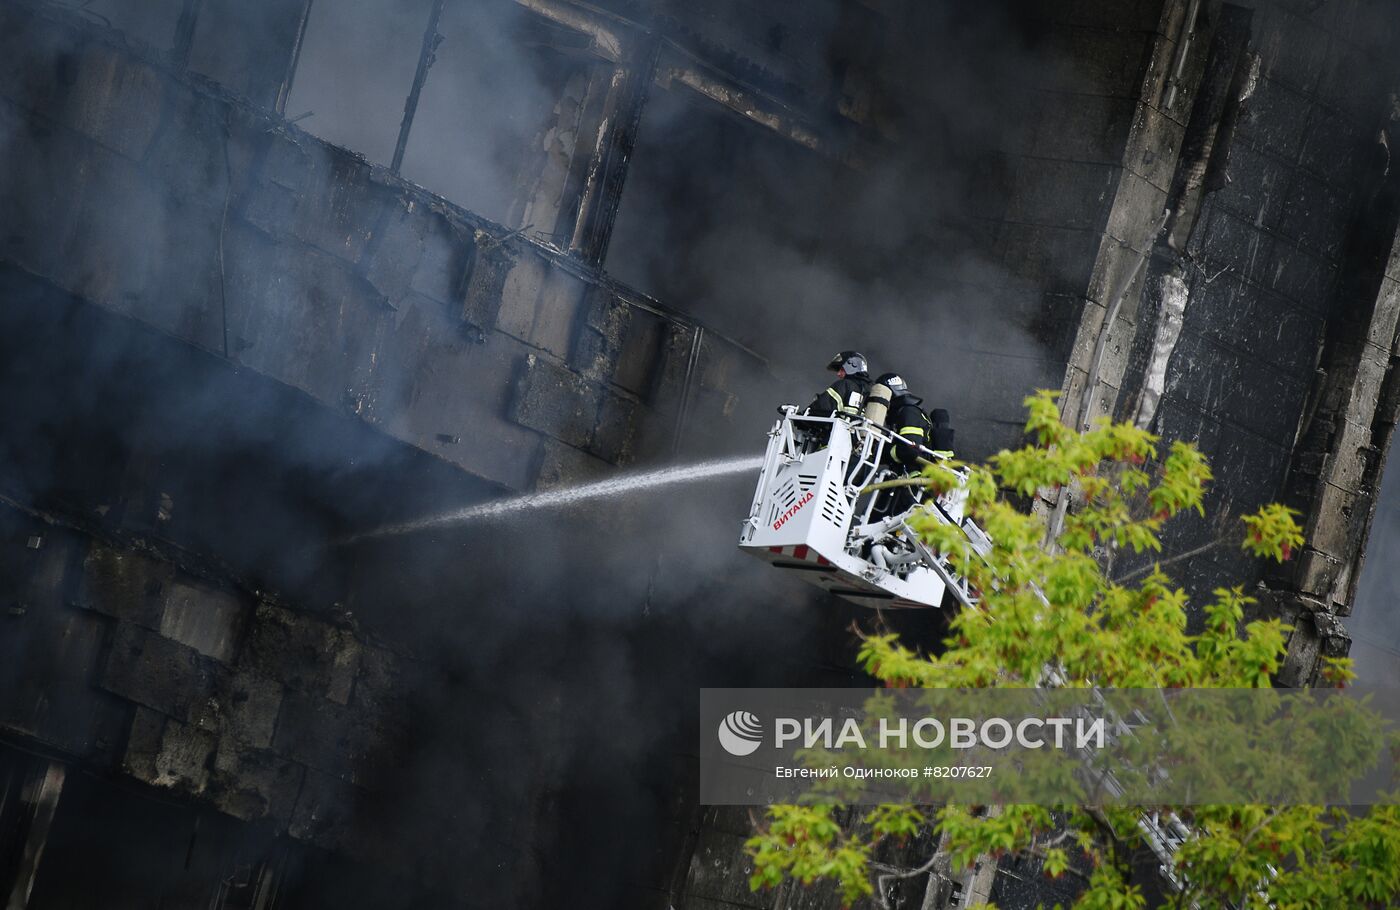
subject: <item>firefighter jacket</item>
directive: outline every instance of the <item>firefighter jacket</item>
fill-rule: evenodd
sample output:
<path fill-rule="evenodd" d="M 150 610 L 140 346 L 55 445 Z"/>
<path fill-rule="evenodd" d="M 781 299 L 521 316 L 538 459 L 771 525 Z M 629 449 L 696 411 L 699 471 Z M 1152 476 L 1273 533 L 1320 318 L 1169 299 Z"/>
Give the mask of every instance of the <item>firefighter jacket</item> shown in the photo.
<path fill-rule="evenodd" d="M 922 409 L 922 398 L 906 393 L 894 397 L 886 419 L 886 425 L 898 438 L 889 455 L 890 460 L 897 466 L 906 470 L 917 470 L 920 453 L 916 447 L 928 447 L 928 439 L 932 424 Z"/>
<path fill-rule="evenodd" d="M 806 413 L 815 416 L 830 416 L 834 414 L 850 417 L 860 415 L 872 382 L 867 374 L 861 373 L 839 378 L 815 398 L 811 405 L 806 409 Z"/>

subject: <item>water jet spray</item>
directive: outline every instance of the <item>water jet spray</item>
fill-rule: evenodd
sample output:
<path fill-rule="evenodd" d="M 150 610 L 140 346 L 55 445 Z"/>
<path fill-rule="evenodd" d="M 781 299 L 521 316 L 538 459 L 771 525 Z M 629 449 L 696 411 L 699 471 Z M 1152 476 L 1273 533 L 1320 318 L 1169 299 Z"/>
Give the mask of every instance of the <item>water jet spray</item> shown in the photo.
<path fill-rule="evenodd" d="M 401 535 L 426 530 L 509 516 L 542 508 L 566 508 L 582 502 L 757 470 L 763 464 L 763 457 L 745 457 L 688 464 L 643 473 L 619 476 L 596 482 L 567 488 L 555 489 L 483 503 L 439 515 L 391 525 L 356 535 L 343 541 L 347 544 L 366 539 Z"/>

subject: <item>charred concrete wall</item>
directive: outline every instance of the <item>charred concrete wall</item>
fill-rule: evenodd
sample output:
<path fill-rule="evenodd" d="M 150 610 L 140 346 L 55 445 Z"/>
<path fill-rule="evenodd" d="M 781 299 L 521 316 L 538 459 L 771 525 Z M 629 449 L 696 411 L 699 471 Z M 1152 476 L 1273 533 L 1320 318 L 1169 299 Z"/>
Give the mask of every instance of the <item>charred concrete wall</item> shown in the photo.
<path fill-rule="evenodd" d="M 379 724 L 403 722 L 409 714 L 391 700 L 399 662 L 390 652 L 361 640 L 347 624 L 295 611 L 186 570 L 164 558 L 55 526 L 10 505 L 5 511 L 6 589 L 16 595 L 9 605 L 5 641 L 5 728 L 95 767 L 116 767 L 137 780 L 177 794 L 202 797 L 225 814 L 244 820 L 269 819 L 312 841 L 334 836 L 343 787 L 365 778 L 369 762 L 393 760 L 383 749 L 398 738 Z"/>
<path fill-rule="evenodd" d="M 506 489 L 527 489 L 539 478 L 593 472 L 647 450 L 665 452 L 687 379 L 713 376 L 741 358 L 760 376 L 763 365 L 715 338 L 700 346 L 693 324 L 639 305 L 522 239 L 494 237 L 487 224 L 208 85 L 199 84 L 121 47 L 117 35 L 72 21 L 53 21 L 20 7 L 7 9 L 6 94 L 8 261 L 73 293 L 301 390 L 338 412 L 349 413 Z M 639 411 L 659 408 L 648 435 L 633 438 Z M 35 190 L 39 186 L 64 186 L 57 198 Z M 457 443 L 469 427 L 475 444 Z"/>
<path fill-rule="evenodd" d="M 1192 228 L 1176 237 L 1185 254 L 1184 311 L 1163 320 L 1163 258 L 1149 270 L 1146 329 L 1137 336 L 1131 361 L 1140 385 L 1119 403 L 1124 417 L 1139 408 L 1151 345 L 1167 322 L 1180 320 L 1168 358 L 1157 361 L 1164 389 L 1153 426 L 1169 438 L 1192 439 L 1211 459 L 1216 476 L 1206 510 L 1214 523 L 1187 522 L 1174 529 L 1170 549 L 1190 557 L 1172 567 L 1185 586 L 1196 591 L 1261 578 L 1261 567 L 1234 548 L 1232 518 L 1270 501 L 1287 501 L 1307 517 L 1307 545 L 1288 572 L 1272 574 L 1264 606 L 1300 626 L 1284 676 L 1289 683 L 1312 680 L 1321 637 L 1329 653 L 1345 652 L 1344 635 L 1332 617 L 1347 614 L 1354 596 L 1354 565 L 1364 547 L 1364 530 L 1377 487 L 1378 461 L 1391 436 L 1380 389 L 1389 371 L 1395 325 L 1385 271 L 1397 224 L 1388 149 L 1396 75 L 1389 49 L 1395 38 L 1395 18 L 1379 4 L 1260 4 L 1225 5 L 1224 16 L 1248 22 L 1247 45 L 1220 123 Z"/>

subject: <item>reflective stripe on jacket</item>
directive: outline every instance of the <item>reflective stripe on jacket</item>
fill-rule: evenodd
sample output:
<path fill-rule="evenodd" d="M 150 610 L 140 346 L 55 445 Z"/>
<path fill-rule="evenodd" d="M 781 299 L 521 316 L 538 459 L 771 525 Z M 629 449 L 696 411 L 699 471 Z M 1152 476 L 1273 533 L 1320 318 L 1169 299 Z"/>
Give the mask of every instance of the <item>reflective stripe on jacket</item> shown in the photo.
<path fill-rule="evenodd" d="M 861 413 L 871 382 L 864 373 L 838 379 L 820 394 L 807 409 L 807 413 L 817 416 L 829 416 L 837 413 L 847 416 L 855 416 Z"/>

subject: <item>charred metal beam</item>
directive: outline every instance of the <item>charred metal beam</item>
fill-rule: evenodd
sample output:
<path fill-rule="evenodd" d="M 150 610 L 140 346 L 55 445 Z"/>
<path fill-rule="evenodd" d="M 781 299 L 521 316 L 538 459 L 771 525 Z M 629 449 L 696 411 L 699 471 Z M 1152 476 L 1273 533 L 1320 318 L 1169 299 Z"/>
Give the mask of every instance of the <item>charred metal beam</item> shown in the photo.
<path fill-rule="evenodd" d="M 673 434 L 673 457 L 678 457 L 689 412 L 693 389 L 694 376 L 704 341 L 704 328 L 698 325 L 693 328 L 692 340 L 683 381 Z"/>
<path fill-rule="evenodd" d="M 573 225 L 566 247 L 571 252 L 582 252 L 593 245 L 590 238 L 595 209 L 600 205 L 604 170 L 609 148 L 612 143 L 624 92 L 629 84 L 628 70 L 620 65 L 610 73 L 609 83 L 601 103 L 602 109 L 595 128 L 594 141 L 578 193 L 578 202 Z M 596 263 L 602 260 L 584 254 L 585 258 Z"/>
<path fill-rule="evenodd" d="M 285 107 L 298 64 L 313 0 L 303 0 L 302 6 L 286 71 L 279 88 L 274 107 L 277 114 L 285 116 Z"/>
<path fill-rule="evenodd" d="M 438 28 L 446 0 L 434 0 L 430 13 L 414 78 L 409 94 L 405 102 L 404 112 L 390 168 L 393 173 L 399 173 L 413 121 L 427 75 L 435 59 L 436 51 L 443 38 Z"/>
<path fill-rule="evenodd" d="M 580 200 L 569 251 L 591 264 L 600 265 L 604 261 L 620 201 L 628 167 L 640 127 L 642 115 L 659 58 L 661 46 L 659 39 L 653 39 L 635 51 L 630 61 L 615 70 L 610 84 Z"/>
<path fill-rule="evenodd" d="M 560 0 L 514 0 L 521 6 L 551 21 L 587 35 L 592 39 L 591 50 L 601 58 L 613 63 L 621 63 L 626 53 L 625 29 L 621 23 L 597 11 L 588 9 Z"/>
<path fill-rule="evenodd" d="M 176 26 L 174 43 L 170 52 L 170 60 L 178 68 L 183 69 L 188 65 L 200 8 L 203 0 L 184 0 Z"/>
<path fill-rule="evenodd" d="M 669 88 L 672 83 L 679 83 L 744 117 L 814 151 L 823 151 L 824 145 L 817 132 L 792 113 L 776 102 L 738 84 L 714 71 L 698 59 L 687 55 L 685 59 L 668 60 L 657 72 L 657 83 Z"/>

